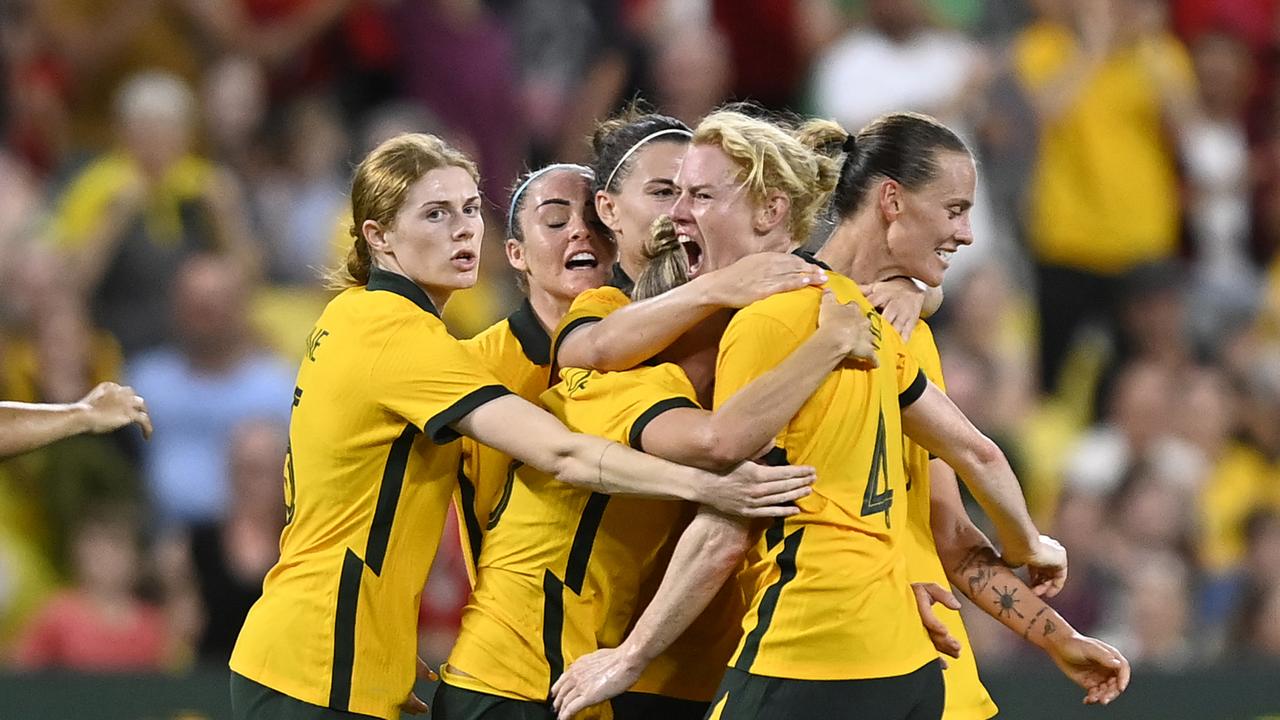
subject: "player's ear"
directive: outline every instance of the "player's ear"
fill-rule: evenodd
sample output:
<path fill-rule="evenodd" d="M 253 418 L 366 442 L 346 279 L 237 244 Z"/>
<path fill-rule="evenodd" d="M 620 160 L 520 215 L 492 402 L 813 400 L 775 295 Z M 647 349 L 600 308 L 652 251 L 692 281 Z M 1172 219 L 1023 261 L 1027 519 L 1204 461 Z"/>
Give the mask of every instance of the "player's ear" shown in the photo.
<path fill-rule="evenodd" d="M 902 186 L 896 181 L 887 178 L 881 182 L 877 191 L 877 197 L 879 208 L 886 222 L 893 222 L 901 216 L 905 209 L 905 199 Z"/>
<path fill-rule="evenodd" d="M 528 273 L 528 265 L 527 260 L 524 254 L 524 244 L 514 238 L 507 238 L 505 245 L 505 250 L 509 264 L 519 273 Z"/>
<path fill-rule="evenodd" d="M 790 208 L 790 198 L 784 192 L 773 190 L 768 193 L 760 207 L 756 210 L 753 222 L 755 229 L 763 234 L 771 231 L 786 222 Z"/>
<path fill-rule="evenodd" d="M 619 230 L 619 223 L 616 205 L 613 198 L 602 190 L 597 192 L 594 197 L 594 202 L 596 213 L 603 224 L 616 234 Z"/>
<path fill-rule="evenodd" d="M 370 219 L 366 219 L 362 224 L 360 230 L 369 247 L 370 251 L 390 255 L 395 255 L 388 240 L 386 230 L 381 224 L 374 220 Z"/>

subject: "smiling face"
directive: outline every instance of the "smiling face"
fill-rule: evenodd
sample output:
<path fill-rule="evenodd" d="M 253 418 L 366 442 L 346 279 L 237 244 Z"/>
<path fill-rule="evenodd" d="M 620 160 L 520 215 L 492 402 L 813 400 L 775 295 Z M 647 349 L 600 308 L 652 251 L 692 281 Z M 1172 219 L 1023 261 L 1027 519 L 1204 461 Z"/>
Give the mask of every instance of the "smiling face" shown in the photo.
<path fill-rule="evenodd" d="M 725 267 L 748 255 L 768 251 L 787 252 L 790 248 L 785 233 L 762 233 L 757 231 L 755 221 L 760 207 L 738 178 L 740 168 L 719 146 L 698 144 L 690 147 L 681 165 L 677 180 L 681 193 L 671 212 L 677 231 L 689 252 L 691 276 Z"/>
<path fill-rule="evenodd" d="M 452 291 L 472 287 L 478 276 L 480 244 L 484 229 L 479 192 L 475 181 L 465 168 L 449 166 L 429 171 L 409 187 L 402 204 L 389 227 L 383 227 L 373 220 L 366 220 L 362 228 L 376 266 L 404 275 L 423 288 L 439 307 Z"/>
<path fill-rule="evenodd" d="M 597 192 L 596 205 L 602 220 L 612 232 L 617 242 L 617 251 L 624 268 L 635 277 L 646 263 L 643 248 L 653 222 L 659 217 L 670 212 L 677 195 L 675 177 L 688 145 L 683 139 L 667 137 L 654 140 L 637 150 L 628 161 L 631 165 L 629 172 L 618 185 L 618 193 Z"/>
<path fill-rule="evenodd" d="M 616 254 L 616 248 L 598 219 L 590 193 L 590 179 L 580 171 L 570 168 L 550 171 L 534 180 L 524 191 L 524 197 L 517 218 L 523 240 L 508 239 L 506 249 L 511 266 L 526 276 L 530 294 L 543 293 L 570 302 L 581 292 L 601 286 L 609 277 Z"/>
<path fill-rule="evenodd" d="M 973 238 L 970 223 L 970 211 L 974 199 L 976 172 L 972 158 L 966 153 L 942 151 L 937 154 L 939 173 L 934 179 L 914 190 L 905 189 L 900 193 L 901 205 L 889 226 L 888 249 L 895 264 L 909 275 L 935 287 L 941 284 L 953 254 L 960 246 L 972 244 Z"/>

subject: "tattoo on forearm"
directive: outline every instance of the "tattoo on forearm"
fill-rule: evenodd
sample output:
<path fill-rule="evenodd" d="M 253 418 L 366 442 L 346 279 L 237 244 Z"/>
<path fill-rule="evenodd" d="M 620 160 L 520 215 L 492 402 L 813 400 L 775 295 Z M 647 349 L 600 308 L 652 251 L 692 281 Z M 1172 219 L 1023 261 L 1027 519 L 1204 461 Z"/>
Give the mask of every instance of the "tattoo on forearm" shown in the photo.
<path fill-rule="evenodd" d="M 998 612 L 999 617 L 1010 617 L 1014 615 L 1020 618 L 1026 618 L 1023 614 L 1017 610 L 1017 605 L 1019 601 L 1016 597 L 1017 588 L 1012 588 L 1006 585 L 1004 588 L 994 588 L 1000 605 Z"/>
<path fill-rule="evenodd" d="M 1046 605 L 1036 612 L 1027 625 L 1022 636 L 1024 640 L 1028 639 L 1030 633 L 1041 616 L 1049 610 L 1048 606 Z M 1051 622 L 1046 619 L 1046 623 Z"/>
<path fill-rule="evenodd" d="M 1052 620 L 1046 619 L 1043 629 L 1042 637 L 1046 637 L 1055 632 L 1057 628 L 1056 624 Z"/>
<path fill-rule="evenodd" d="M 976 599 L 990 584 L 999 568 L 1004 566 L 991 547 L 984 545 L 972 547 L 956 568 L 957 573 L 964 576 L 969 591 L 968 596 Z"/>

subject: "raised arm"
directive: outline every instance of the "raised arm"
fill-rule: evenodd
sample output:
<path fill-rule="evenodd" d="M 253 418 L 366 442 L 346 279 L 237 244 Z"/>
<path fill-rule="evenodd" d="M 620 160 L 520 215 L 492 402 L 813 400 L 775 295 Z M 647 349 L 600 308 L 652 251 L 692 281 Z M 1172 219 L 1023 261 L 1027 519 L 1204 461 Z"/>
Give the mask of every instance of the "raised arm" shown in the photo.
<path fill-rule="evenodd" d="M 1066 575 L 1066 555 L 1057 544 L 1043 541 L 1029 514 L 1017 479 L 999 447 L 976 429 L 946 395 L 930 382 L 921 397 L 902 411 L 903 430 L 909 437 L 954 468 L 995 525 L 1007 561 L 1016 566 L 1026 564 L 1040 572 Z"/>
<path fill-rule="evenodd" d="M 953 585 L 987 614 L 1047 653 L 1067 677 L 1087 691 L 1085 702 L 1108 704 L 1126 689 L 1129 678 L 1128 661 L 1111 646 L 1081 634 L 1038 596 L 1042 594 L 1054 595 L 1061 587 L 1060 582 L 1042 581 L 1031 588 L 1002 561 L 986 537 L 972 522 L 964 509 L 954 471 L 941 460 L 930 462 L 931 524 L 939 557 Z"/>
<path fill-rule="evenodd" d="M 152 428 L 144 400 L 136 394 L 133 388 L 106 382 L 97 386 L 79 402 L 71 404 L 40 404 L 0 402 L 0 459 L 30 451 L 67 437 L 84 433 L 103 433 L 112 431 L 130 423 L 137 423 L 142 429 L 145 437 L 150 437 Z"/>
<path fill-rule="evenodd" d="M 812 467 L 768 467 L 744 462 L 726 474 L 718 474 L 668 462 L 598 437 L 571 432 L 552 415 L 516 396 L 505 396 L 487 402 L 453 424 L 456 430 L 527 464 L 554 475 L 560 481 L 604 493 L 681 499 L 709 505 L 725 512 L 748 517 L 790 516 L 799 510 L 784 505 L 809 494 L 814 475 Z"/>
<path fill-rule="evenodd" d="M 607 371 L 630 369 L 652 357 L 716 310 L 722 308 L 740 308 L 776 293 L 789 291 L 826 281 L 825 273 L 818 267 L 790 254 L 764 253 L 744 258 L 728 267 L 699 276 L 687 283 L 656 297 L 633 303 L 596 322 L 574 328 L 558 341 L 555 360 L 560 367 L 575 367 Z"/>
<path fill-rule="evenodd" d="M 617 647 L 596 651 L 574 662 L 552 687 L 554 707 L 560 720 L 568 720 L 581 710 L 614 697 L 631 687 L 649 663 L 671 645 L 707 607 L 734 568 L 741 562 L 749 546 L 747 520 L 726 516 L 704 507 L 681 535 L 656 594 L 622 644 Z"/>
<path fill-rule="evenodd" d="M 858 305 L 841 303 L 825 290 L 820 308 L 818 329 L 778 365 L 754 380 L 711 413 L 696 409 L 679 409 L 668 411 L 645 427 L 641 440 L 646 451 L 671 461 L 722 472 L 762 453 L 833 370 L 846 360 L 863 363 L 868 369 L 877 365 L 877 342 L 869 320 Z"/>

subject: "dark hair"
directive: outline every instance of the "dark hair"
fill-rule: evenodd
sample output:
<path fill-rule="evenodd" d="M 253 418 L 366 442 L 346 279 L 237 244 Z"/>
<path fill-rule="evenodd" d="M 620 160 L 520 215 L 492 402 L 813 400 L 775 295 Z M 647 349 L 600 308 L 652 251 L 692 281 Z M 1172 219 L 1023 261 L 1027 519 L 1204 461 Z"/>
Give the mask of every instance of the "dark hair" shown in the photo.
<path fill-rule="evenodd" d="M 634 103 L 621 113 L 597 124 L 591 139 L 593 158 L 589 165 L 596 175 L 592 193 L 600 191 L 617 192 L 619 185 L 629 174 L 634 163 L 635 154 L 627 155 L 639 142 L 655 133 L 665 131 L 682 131 L 690 134 L 683 136 L 675 132 L 653 139 L 655 141 L 688 143 L 691 137 L 691 129 L 683 122 L 675 118 L 645 111 L 638 103 Z"/>
<path fill-rule="evenodd" d="M 594 173 L 592 168 L 576 163 L 554 163 L 538 169 L 527 171 L 518 176 L 511 190 L 511 197 L 506 220 L 506 230 L 507 236 L 521 242 L 525 240 L 523 229 L 518 220 L 519 215 L 525 204 L 529 188 L 534 182 L 559 170 L 570 170 L 590 179 L 594 182 Z"/>
<path fill-rule="evenodd" d="M 972 154 L 963 141 L 950 129 L 934 118 L 920 113 L 897 112 L 880 116 L 854 135 L 848 135 L 841 147 L 846 154 L 829 207 L 830 220 L 838 220 L 848 217 L 860 209 L 864 197 L 875 181 L 888 177 L 909 189 L 915 189 L 935 179 L 940 170 L 936 154 L 942 150 Z"/>

